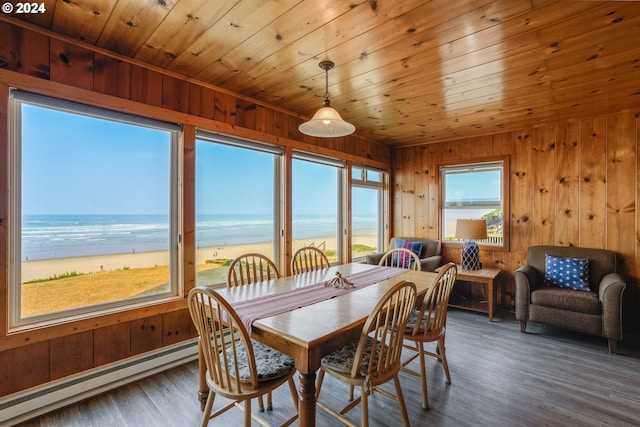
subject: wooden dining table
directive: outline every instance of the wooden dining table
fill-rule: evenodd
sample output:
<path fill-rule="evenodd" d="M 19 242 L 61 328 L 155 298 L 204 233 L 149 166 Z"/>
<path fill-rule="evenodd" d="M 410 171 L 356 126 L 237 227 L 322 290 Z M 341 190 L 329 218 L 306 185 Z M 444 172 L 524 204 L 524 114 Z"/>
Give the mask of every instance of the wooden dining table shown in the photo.
<path fill-rule="evenodd" d="M 299 374 L 299 426 L 316 426 L 315 378 L 323 357 L 349 343 L 358 339 L 365 321 L 380 298 L 394 285 L 400 281 L 405 280 L 414 282 L 420 296 L 434 283 L 437 273 L 408 270 L 401 274 L 326 300 L 253 321 L 251 327 L 251 337 L 292 357 Z M 232 304 L 325 282 L 335 277 L 338 271 L 343 277 L 371 269 L 378 266 L 356 263 L 336 265 L 322 270 L 231 288 L 217 288 L 217 292 Z M 205 379 L 205 368 L 201 357 L 199 361 L 200 388 L 199 397 L 201 402 L 205 401 L 209 391 Z"/>

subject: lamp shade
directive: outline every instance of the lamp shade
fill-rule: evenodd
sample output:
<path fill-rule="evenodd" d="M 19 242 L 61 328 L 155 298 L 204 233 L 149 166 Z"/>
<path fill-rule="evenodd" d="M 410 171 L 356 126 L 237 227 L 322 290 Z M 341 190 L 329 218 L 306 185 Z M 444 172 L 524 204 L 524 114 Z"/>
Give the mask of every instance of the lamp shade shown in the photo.
<path fill-rule="evenodd" d="M 354 125 L 343 120 L 338 112 L 333 108 L 329 106 L 324 106 L 318 110 L 310 120 L 300 125 L 299 130 L 304 134 L 317 137 L 337 137 L 349 135 L 355 131 L 355 127 Z"/>
<path fill-rule="evenodd" d="M 482 240 L 487 238 L 486 220 L 482 219 L 458 219 L 456 225 L 456 238 L 463 240 Z"/>
<path fill-rule="evenodd" d="M 330 106 L 329 94 L 328 71 L 333 68 L 335 64 L 332 61 L 324 60 L 317 65 L 325 71 L 325 87 L 324 106 L 315 113 L 311 120 L 300 125 L 298 129 L 302 133 L 310 136 L 319 137 L 339 137 L 349 135 L 355 131 L 355 126 L 343 120 L 338 112 Z"/>

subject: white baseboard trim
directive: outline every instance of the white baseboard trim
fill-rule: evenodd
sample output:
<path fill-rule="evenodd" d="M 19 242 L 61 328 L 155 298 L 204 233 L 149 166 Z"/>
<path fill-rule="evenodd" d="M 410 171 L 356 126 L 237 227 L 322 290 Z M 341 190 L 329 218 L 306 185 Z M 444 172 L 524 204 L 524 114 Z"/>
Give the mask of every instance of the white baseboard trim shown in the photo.
<path fill-rule="evenodd" d="M 143 378 L 192 361 L 197 359 L 197 339 L 191 339 L 183 342 L 129 358 L 54 381 L 6 396 L 0 400 L 0 426 L 11 426 L 31 419 L 60 408 L 139 380 Z"/>

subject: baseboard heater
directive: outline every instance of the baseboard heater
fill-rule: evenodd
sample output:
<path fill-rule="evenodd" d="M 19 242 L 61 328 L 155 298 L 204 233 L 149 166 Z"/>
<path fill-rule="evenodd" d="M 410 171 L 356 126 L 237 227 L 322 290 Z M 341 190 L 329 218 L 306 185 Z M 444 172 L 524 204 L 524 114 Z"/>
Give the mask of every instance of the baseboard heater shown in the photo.
<path fill-rule="evenodd" d="M 191 339 L 183 342 L 129 358 L 54 381 L 6 396 L 0 400 L 0 426 L 11 426 L 31 419 L 60 408 L 139 380 L 143 378 L 192 361 L 197 359 L 197 339 Z"/>

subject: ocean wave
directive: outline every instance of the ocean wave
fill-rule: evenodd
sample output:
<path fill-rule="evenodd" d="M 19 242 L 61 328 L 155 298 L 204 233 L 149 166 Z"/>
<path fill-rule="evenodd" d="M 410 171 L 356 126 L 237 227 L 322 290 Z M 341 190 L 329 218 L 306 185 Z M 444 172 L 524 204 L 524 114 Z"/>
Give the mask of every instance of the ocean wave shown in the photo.
<path fill-rule="evenodd" d="M 23 216 L 22 242 L 22 259 L 34 260 L 38 259 L 93 255 L 99 255 L 168 250 L 170 242 L 170 230 L 168 217 L 160 215 L 50 215 L 27 216 Z M 266 242 L 274 240 L 274 219 L 268 215 L 251 216 L 245 215 L 204 215 L 196 218 L 196 239 L 198 247 Z M 294 218 L 293 223 L 293 235 L 298 239 L 338 235 L 336 216 L 308 215 Z M 375 228 L 376 217 L 353 217 L 353 229 Z"/>

